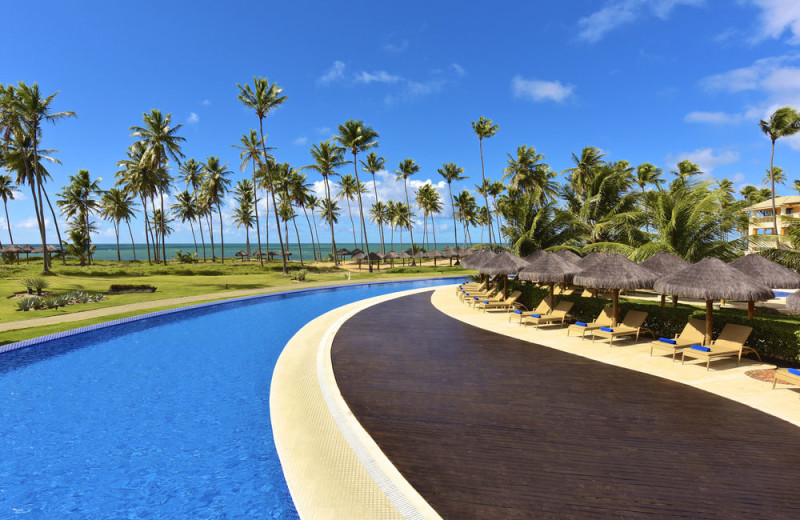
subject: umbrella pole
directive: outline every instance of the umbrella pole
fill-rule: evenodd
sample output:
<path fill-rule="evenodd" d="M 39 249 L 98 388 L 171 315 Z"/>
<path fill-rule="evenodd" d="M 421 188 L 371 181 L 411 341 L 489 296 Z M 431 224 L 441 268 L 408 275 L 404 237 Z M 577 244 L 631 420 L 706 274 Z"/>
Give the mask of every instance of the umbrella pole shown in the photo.
<path fill-rule="evenodd" d="M 612 328 L 617 327 L 618 323 L 618 307 L 619 289 L 613 289 L 612 292 L 613 303 L 612 314 Z"/>
<path fill-rule="evenodd" d="M 661 307 L 665 307 L 665 302 L 666 296 L 665 294 L 661 294 L 660 299 L 660 305 Z"/>
<path fill-rule="evenodd" d="M 677 295 L 672 295 L 672 306 L 673 308 L 677 307 L 678 302 L 678 298 Z"/>
<path fill-rule="evenodd" d="M 550 308 L 552 309 L 556 308 L 554 306 L 554 283 L 549 283 L 550 295 Z"/>
<path fill-rule="evenodd" d="M 749 300 L 748 303 L 748 319 L 753 319 L 754 317 L 754 311 L 755 303 L 753 300 Z"/>
<path fill-rule="evenodd" d="M 712 340 L 713 322 L 713 300 L 706 300 L 706 332 L 705 345 L 710 345 Z"/>
<path fill-rule="evenodd" d="M 507 298 L 508 292 L 508 276 L 506 275 L 503 277 L 504 279 L 503 295 L 504 299 Z"/>

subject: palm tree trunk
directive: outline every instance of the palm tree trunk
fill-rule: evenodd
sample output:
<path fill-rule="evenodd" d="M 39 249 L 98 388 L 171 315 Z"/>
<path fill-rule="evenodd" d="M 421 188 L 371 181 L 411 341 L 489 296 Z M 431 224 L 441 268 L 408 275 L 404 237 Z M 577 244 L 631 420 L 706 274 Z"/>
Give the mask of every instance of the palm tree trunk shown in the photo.
<path fill-rule="evenodd" d="M 162 221 L 163 226 L 166 227 L 167 216 L 164 209 L 164 204 L 163 189 L 159 184 L 159 191 Z M 167 261 L 165 247 L 165 237 L 162 228 L 161 237 L 161 248 L 162 252 L 163 262 L 166 267 Z"/>
<path fill-rule="evenodd" d="M 274 192 L 271 188 L 273 184 L 271 172 L 269 164 L 266 160 L 267 156 L 263 132 L 263 118 L 259 117 L 260 129 L 260 134 L 262 147 L 262 151 L 264 156 L 268 176 L 268 180 L 270 187 L 270 193 L 276 224 L 281 249 L 282 261 L 282 273 L 287 275 L 287 258 L 284 249 L 284 245 L 281 233 L 276 201 Z"/>
<path fill-rule="evenodd" d="M 220 231 L 221 253 L 221 263 L 225 264 L 224 263 L 224 242 L 223 225 L 223 221 L 221 213 L 221 204 L 217 204 L 219 220 L 220 220 Z"/>
<path fill-rule="evenodd" d="M 44 241 L 45 239 L 43 229 L 43 224 L 40 213 L 40 209 L 37 197 L 36 196 L 36 189 L 34 185 L 35 181 L 31 181 L 30 185 L 32 196 L 34 203 L 34 207 L 38 224 L 40 229 L 40 233 L 42 238 L 44 249 L 46 252 L 46 244 Z M 43 273 L 49 274 L 47 258 L 43 255 Z M 17 255 L 18 262 L 19 264 L 19 255 Z"/>
<path fill-rule="evenodd" d="M 141 197 L 143 209 L 145 219 L 145 232 L 147 251 L 148 260 L 148 264 L 152 264 L 151 256 L 150 251 L 150 243 L 148 231 L 149 227 L 149 221 L 147 209 L 146 204 L 146 198 L 143 194 Z"/>
<path fill-rule="evenodd" d="M 117 262 L 121 262 L 121 259 L 119 243 L 119 221 L 115 220 L 113 223 L 116 239 L 116 240 Z"/>
<path fill-rule="evenodd" d="M 63 247 L 61 238 L 60 231 L 54 210 L 54 209 L 49 199 L 49 197 L 45 188 L 42 189 L 54 220 L 54 227 L 55 227 L 59 244 L 59 248 Z M 62 265 L 66 265 L 66 256 L 62 254 L 61 257 L 62 261 Z"/>
<path fill-rule="evenodd" d="M 310 220 L 309 220 L 305 205 L 302 205 L 301 208 L 303 209 L 304 215 L 307 221 L 307 223 L 311 237 L 312 243 L 312 253 L 315 261 L 317 261 L 317 252 L 315 248 L 314 232 L 311 226 Z"/>
<path fill-rule="evenodd" d="M 364 216 L 362 199 L 360 190 L 361 186 L 358 173 L 356 157 L 357 153 L 353 153 L 354 159 L 353 163 L 354 167 L 356 182 L 356 189 L 358 200 L 362 234 L 362 247 L 364 247 L 368 263 L 368 270 L 371 274 L 373 270 L 372 262 L 369 259 L 369 248 L 366 229 L 366 225 Z"/>
<path fill-rule="evenodd" d="M 193 224 L 191 219 L 189 220 L 190 224 L 190 228 L 192 233 L 196 254 L 198 254 L 198 249 L 196 241 L 196 236 L 193 228 Z"/>
<path fill-rule="evenodd" d="M 158 251 L 158 237 L 155 228 L 156 224 L 155 220 L 148 230 L 151 240 L 153 244 L 153 257 L 155 262 L 158 263 L 160 255 Z M 152 196 L 150 198 L 151 206 L 153 209 L 153 213 L 155 210 L 155 204 L 154 197 Z"/>
<path fill-rule="evenodd" d="M 378 220 L 380 239 L 381 237 L 381 244 L 382 252 L 385 256 L 386 251 L 385 250 L 384 233 L 383 228 L 382 215 Z M 376 182 L 374 173 L 372 173 L 373 179 L 373 185 L 376 203 L 376 205 L 379 201 Z"/>
<path fill-rule="evenodd" d="M 335 266 L 339 266 L 337 251 L 335 242 L 334 231 L 333 220 L 332 217 L 329 221 L 331 233 L 331 244 L 334 261 Z M 332 201 L 330 197 L 330 189 L 327 175 L 324 176 L 326 191 L 326 196 L 328 201 L 332 206 Z"/>
<path fill-rule="evenodd" d="M 260 229 L 260 225 L 258 212 L 257 208 L 258 204 L 255 161 L 253 161 L 253 184 L 254 202 L 254 206 L 257 236 L 258 250 L 261 251 Z M 263 255 L 260 255 L 259 260 L 260 260 L 260 264 L 263 268 Z M 250 249 L 248 245 L 248 261 L 250 258 Z M 249 239 L 248 242 L 249 245 Z"/>
<path fill-rule="evenodd" d="M 296 236 L 298 245 L 300 261 L 302 267 L 303 266 L 304 267 L 303 255 L 302 254 L 302 249 L 300 241 L 299 233 L 296 222 L 296 218 L 292 218 L 294 228 L 296 232 Z"/>
<path fill-rule="evenodd" d="M 205 247 L 204 236 L 202 226 L 202 217 L 198 217 L 199 231 L 200 231 L 201 239 L 203 254 L 203 261 L 205 264 L 206 260 L 206 251 Z"/>
<path fill-rule="evenodd" d="M 314 229 L 313 233 L 317 234 L 316 235 L 317 248 L 319 260 L 322 261 L 323 259 L 321 251 L 321 243 L 319 237 L 316 219 L 314 208 L 311 208 L 311 213 Z"/>
<path fill-rule="evenodd" d="M 452 194 L 451 182 L 448 180 L 448 186 L 451 202 L 451 210 L 453 219 L 454 229 L 454 246 L 458 248 L 457 228 L 456 213 L 454 204 L 454 200 Z M 450 258 L 450 265 L 452 265 L 452 255 Z M 458 266 L 458 259 L 456 263 Z"/>
<path fill-rule="evenodd" d="M 772 196 L 773 225 L 773 231 L 776 236 L 776 245 L 780 245 L 780 238 L 778 233 L 777 218 L 775 198 L 775 184 L 774 177 L 773 166 L 775 143 L 775 139 L 772 139 L 771 155 L 770 160 L 770 166 L 769 175 L 771 180 Z"/>
<path fill-rule="evenodd" d="M 490 248 L 492 245 L 492 237 L 491 228 L 492 224 L 491 217 L 491 212 L 489 211 L 488 195 L 488 191 L 484 192 L 485 202 L 487 208 L 488 217 L 489 238 Z M 482 180 L 484 187 L 486 183 L 485 178 L 484 160 L 482 150 L 482 138 L 479 137 L 479 144 L 481 161 L 482 175 Z"/>
<path fill-rule="evenodd" d="M 42 184 L 38 168 L 38 135 L 38 124 L 34 124 L 31 133 L 33 145 L 33 159 L 34 181 L 37 187 L 38 195 L 38 205 L 39 209 L 38 213 L 40 228 L 40 232 L 43 249 L 43 274 L 50 274 L 50 262 L 49 251 L 47 250 L 46 233 L 44 218 L 42 191 Z M 36 197 L 36 193 L 32 194 Z"/>
<path fill-rule="evenodd" d="M 216 259 L 213 232 L 213 210 L 209 210 L 207 214 L 209 232 L 211 245 L 212 259 L 212 263 L 215 263 Z"/>
<path fill-rule="evenodd" d="M 349 217 L 351 221 L 351 225 L 353 234 L 354 242 L 354 248 L 358 248 L 358 242 L 356 238 L 356 235 L 354 221 L 352 215 L 351 207 L 349 198 L 347 198 L 348 211 Z"/>
<path fill-rule="evenodd" d="M 270 211 L 269 202 L 268 200 L 266 205 L 265 220 L 265 247 L 267 251 L 263 251 L 266 253 L 268 252 L 269 248 L 269 219 Z M 267 263 L 270 261 L 270 257 L 267 253 Z M 269 196 L 270 190 L 267 190 L 267 196 Z"/>
<path fill-rule="evenodd" d="M 251 252 L 249 236 L 249 226 L 245 226 L 246 232 L 246 250 L 248 262 L 251 260 Z"/>
<path fill-rule="evenodd" d="M 404 184 L 406 200 L 407 207 L 409 210 L 409 229 L 411 245 L 412 255 L 414 252 L 413 225 L 410 212 L 411 207 L 409 203 L 408 193 L 407 188 L 407 176 L 404 180 Z M 412 266 L 416 265 L 415 260 L 412 256 L 411 263 Z"/>
<path fill-rule="evenodd" d="M 391 230 L 390 237 L 391 241 L 390 245 L 390 249 L 394 250 L 393 236 L 394 230 L 394 226 L 390 226 Z"/>
<path fill-rule="evenodd" d="M 131 241 L 133 256 L 133 260 L 136 261 L 136 256 L 134 239 L 130 225 L 130 221 L 126 218 L 126 223 L 129 230 Z"/>
<path fill-rule="evenodd" d="M 7 208 L 7 203 L 8 202 L 4 201 L 6 220 L 11 245 L 14 245 L 10 222 L 8 213 Z M 61 246 L 60 243 L 59 246 Z"/>

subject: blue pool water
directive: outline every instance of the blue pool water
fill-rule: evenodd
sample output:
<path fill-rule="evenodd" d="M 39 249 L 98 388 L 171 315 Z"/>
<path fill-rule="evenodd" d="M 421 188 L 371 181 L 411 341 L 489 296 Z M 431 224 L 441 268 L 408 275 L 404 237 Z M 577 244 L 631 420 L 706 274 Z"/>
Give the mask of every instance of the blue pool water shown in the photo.
<path fill-rule="evenodd" d="M 386 293 L 453 282 L 447 279 L 356 286 L 280 295 L 189 310 L 89 332 L 0 355 L 0 518 L 51 519 L 297 519 L 273 443 L 268 407 L 270 383 L 274 366 L 285 343 L 307 322 L 326 311 L 351 302 Z"/>
<path fill-rule="evenodd" d="M 774 294 L 776 298 L 785 297 L 789 296 L 794 291 L 785 291 L 773 290 Z"/>

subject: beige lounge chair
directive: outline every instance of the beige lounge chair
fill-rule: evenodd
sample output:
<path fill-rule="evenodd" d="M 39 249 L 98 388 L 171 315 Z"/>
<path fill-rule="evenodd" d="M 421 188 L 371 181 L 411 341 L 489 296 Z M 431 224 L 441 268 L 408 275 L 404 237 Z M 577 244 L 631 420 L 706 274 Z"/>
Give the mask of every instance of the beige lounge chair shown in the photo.
<path fill-rule="evenodd" d="M 526 325 L 529 323 L 536 325 L 537 330 L 540 325 L 559 323 L 563 326 L 568 313 L 574 305 L 574 302 L 568 301 L 560 301 L 552 312 L 540 317 L 530 316 L 526 317 L 522 323 Z"/>
<path fill-rule="evenodd" d="M 513 312 L 509 313 L 509 323 L 512 316 L 519 316 L 519 323 L 521 324 L 523 319 L 532 315 L 538 315 L 543 316 L 548 314 L 552 312 L 552 308 L 550 306 L 547 298 L 544 298 L 533 311 L 528 311 L 523 308 L 514 310 Z"/>
<path fill-rule="evenodd" d="M 777 369 L 774 378 L 772 387 L 774 390 L 779 379 L 784 382 L 789 383 L 800 386 L 800 375 L 792 374 L 788 369 L 782 368 L 784 369 Z"/>
<path fill-rule="evenodd" d="M 488 296 L 475 296 L 467 298 L 467 304 L 476 306 L 480 303 L 486 302 L 493 303 L 498 303 L 504 300 L 503 292 L 497 289 Z"/>
<path fill-rule="evenodd" d="M 476 298 L 487 298 L 496 294 L 499 288 L 489 285 L 488 289 L 480 291 L 466 291 L 461 294 L 461 299 L 466 302 L 473 303 Z"/>
<path fill-rule="evenodd" d="M 651 348 L 650 355 L 653 356 L 654 349 L 663 351 L 672 352 L 672 357 L 674 361 L 678 352 L 692 345 L 704 345 L 705 341 L 705 321 L 701 319 L 690 319 L 680 334 L 676 335 L 674 339 L 665 341 L 666 338 L 662 338 L 651 343 Z"/>
<path fill-rule="evenodd" d="M 592 331 L 604 326 L 610 327 L 612 323 L 612 313 L 611 308 L 605 308 L 598 316 L 595 321 L 585 324 L 585 326 L 574 324 L 570 324 L 567 330 L 569 336 L 572 331 L 580 331 L 583 340 L 587 331 Z"/>
<path fill-rule="evenodd" d="M 488 290 L 488 282 L 484 282 L 480 284 L 464 284 L 457 287 L 457 294 L 459 298 L 463 300 L 466 294 L 472 292 L 484 292 Z"/>
<path fill-rule="evenodd" d="M 639 335 L 643 332 L 648 333 L 654 337 L 654 334 L 648 329 L 643 328 L 642 326 L 647 317 L 648 312 L 631 310 L 627 312 L 621 324 L 616 327 L 603 327 L 592 331 L 592 341 L 594 342 L 596 338 L 609 338 L 609 346 L 613 346 L 614 340 L 618 338 L 628 338 L 634 336 L 636 341 L 638 341 Z M 603 328 L 608 328 L 612 329 L 611 331 L 603 330 Z"/>
<path fill-rule="evenodd" d="M 736 324 L 728 323 L 723 329 L 719 336 L 711 345 L 707 345 L 708 351 L 698 350 L 691 347 L 685 348 L 682 352 L 682 365 L 687 357 L 695 359 L 707 360 L 707 370 L 709 370 L 711 359 L 718 359 L 736 357 L 738 367 L 743 354 L 754 353 L 761 362 L 760 356 L 753 348 L 743 346 L 752 331 L 752 327 Z"/>
<path fill-rule="evenodd" d="M 483 311 L 500 309 L 503 310 L 511 310 L 516 304 L 516 302 L 523 292 L 518 290 L 511 293 L 504 301 L 494 302 L 487 300 L 477 301 L 476 307 L 485 310 Z"/>

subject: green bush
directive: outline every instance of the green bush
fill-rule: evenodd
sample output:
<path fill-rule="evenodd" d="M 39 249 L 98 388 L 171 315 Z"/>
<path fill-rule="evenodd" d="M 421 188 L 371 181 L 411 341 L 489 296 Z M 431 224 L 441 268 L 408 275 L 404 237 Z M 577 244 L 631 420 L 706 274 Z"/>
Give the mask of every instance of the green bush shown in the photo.
<path fill-rule="evenodd" d="M 33 301 L 38 298 L 35 297 L 30 298 L 23 298 L 17 301 L 18 310 L 23 311 L 27 311 L 33 308 Z"/>
<path fill-rule="evenodd" d="M 148 284 L 112 284 L 109 288 L 109 293 L 116 293 L 128 291 L 154 292 L 156 289 L 156 287 Z"/>
<path fill-rule="evenodd" d="M 35 289 L 36 293 L 39 297 L 42 293 L 42 290 L 49 287 L 49 282 L 43 278 L 37 278 L 27 278 L 20 281 L 21 285 L 25 286 L 27 290 L 28 294 L 32 294 Z"/>
<path fill-rule="evenodd" d="M 182 250 L 178 250 L 175 254 L 175 259 L 179 262 L 185 264 L 191 264 L 196 263 L 199 261 L 196 253 L 191 253 L 189 252 L 183 253 Z"/>
<path fill-rule="evenodd" d="M 303 281 L 305 282 L 308 271 L 305 269 L 300 269 L 298 270 L 293 270 L 289 272 L 289 274 L 292 280 Z"/>

